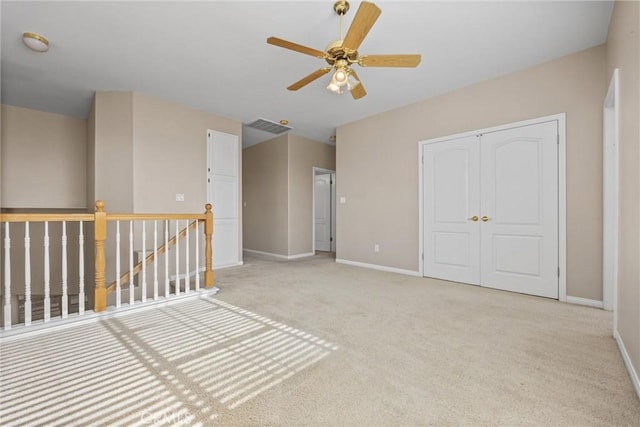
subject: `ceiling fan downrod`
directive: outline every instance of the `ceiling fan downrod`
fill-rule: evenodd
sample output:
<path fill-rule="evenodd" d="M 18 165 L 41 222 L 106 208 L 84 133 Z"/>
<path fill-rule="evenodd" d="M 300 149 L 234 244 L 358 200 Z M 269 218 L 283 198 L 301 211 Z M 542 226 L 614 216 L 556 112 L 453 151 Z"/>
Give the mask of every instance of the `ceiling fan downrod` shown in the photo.
<path fill-rule="evenodd" d="M 343 40 L 343 20 L 344 16 L 348 11 L 350 6 L 348 1 L 344 0 L 339 0 L 334 3 L 333 8 L 337 15 L 339 15 L 340 19 L 339 40 Z"/>

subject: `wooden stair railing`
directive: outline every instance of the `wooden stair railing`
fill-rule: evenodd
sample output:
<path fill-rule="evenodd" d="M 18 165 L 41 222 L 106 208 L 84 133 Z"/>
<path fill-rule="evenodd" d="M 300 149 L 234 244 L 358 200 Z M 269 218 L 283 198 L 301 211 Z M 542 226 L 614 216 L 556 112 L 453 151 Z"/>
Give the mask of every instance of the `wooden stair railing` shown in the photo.
<path fill-rule="evenodd" d="M 196 228 L 198 224 L 201 220 L 195 220 L 186 227 L 185 227 L 175 236 L 170 239 L 166 245 L 164 244 L 157 248 L 157 255 L 162 255 L 167 250 L 174 246 L 179 240 L 185 237 L 188 232 Z M 155 253 L 150 253 L 143 261 L 139 261 L 133 268 L 132 272 L 126 272 L 120 276 L 120 284 L 121 286 L 126 284 L 142 271 L 142 264 L 148 264 L 154 261 Z M 117 281 L 113 281 L 107 288 L 107 294 L 113 293 L 116 289 Z"/>
<path fill-rule="evenodd" d="M 105 243 L 107 236 L 107 221 L 162 220 L 194 220 L 188 226 L 184 228 L 166 243 L 158 247 L 156 253 L 161 254 L 165 252 L 186 236 L 188 232 L 196 228 L 199 222 L 204 222 L 205 242 L 205 288 L 212 288 L 214 284 L 214 275 L 212 267 L 212 250 L 213 216 L 211 203 L 205 204 L 205 214 L 107 214 L 104 210 L 104 203 L 100 200 L 96 202 L 95 221 L 95 297 L 94 310 L 98 312 L 106 310 L 107 295 L 116 290 L 117 280 L 106 286 L 105 273 L 106 268 L 105 255 Z M 127 283 L 141 271 L 143 266 L 155 260 L 153 252 L 136 264 L 132 270 L 121 275 L 120 279 L 121 285 Z"/>
<path fill-rule="evenodd" d="M 31 248 L 30 223 L 44 223 L 44 244 L 43 293 L 42 297 L 45 323 L 51 320 L 52 297 L 51 293 L 50 260 L 50 243 L 49 223 L 61 223 L 61 239 L 55 243 L 61 252 L 62 275 L 61 280 L 61 305 L 62 318 L 68 317 L 69 294 L 68 289 L 69 281 L 67 263 L 68 258 L 67 251 L 69 239 L 67 235 L 67 223 L 78 223 L 78 287 L 79 291 L 78 315 L 83 315 L 85 311 L 84 304 L 85 298 L 84 257 L 85 237 L 83 225 L 93 223 L 95 256 L 94 311 L 99 312 L 106 310 L 107 295 L 115 290 L 117 285 L 113 282 L 106 287 L 106 264 L 105 243 L 107 239 L 107 221 L 186 220 L 188 224 L 170 240 L 166 239 L 165 244 L 155 249 L 155 254 L 166 254 L 168 250 L 189 234 L 200 222 L 204 222 L 205 246 L 205 263 L 204 288 L 212 288 L 214 284 L 214 274 L 212 264 L 212 250 L 213 216 L 211 204 L 206 204 L 204 214 L 110 214 L 105 211 L 104 201 L 97 200 L 94 213 L 64 213 L 14 212 L 0 211 L 0 225 L 4 232 L 2 270 L 2 290 L 3 330 L 11 329 L 13 312 L 11 306 L 12 296 L 23 295 L 23 301 L 17 305 L 24 310 L 24 326 L 31 325 L 33 307 L 31 280 Z M 10 223 L 22 223 L 24 227 L 24 237 L 13 236 L 19 242 L 23 242 L 24 256 L 24 265 L 17 267 L 24 270 L 23 282 L 12 287 L 11 234 Z M 129 282 L 154 259 L 154 254 L 149 254 L 130 271 L 120 276 L 122 283 Z"/>
<path fill-rule="evenodd" d="M 15 213 L 6 208 L 0 210 L 0 225 L 4 232 L 3 246 L 4 250 L 1 270 L 2 274 L 2 328 L 10 331 L 14 320 L 24 322 L 24 326 L 30 326 L 32 322 L 32 313 L 37 311 L 38 303 L 34 300 L 40 297 L 32 294 L 32 242 L 30 225 L 43 224 L 42 237 L 42 257 L 38 261 L 43 260 L 41 283 L 43 287 L 41 297 L 43 323 L 51 321 L 51 308 L 55 308 L 56 296 L 51 294 L 52 283 L 51 276 L 51 249 L 54 244 L 62 265 L 60 272 L 61 288 L 59 312 L 63 320 L 69 316 L 69 303 L 70 299 L 69 286 L 71 282 L 67 265 L 70 258 L 67 250 L 71 241 L 66 227 L 77 223 L 78 233 L 75 237 L 78 249 L 76 254 L 78 273 L 77 279 L 78 293 L 77 315 L 85 315 L 84 254 L 85 243 L 84 236 L 85 224 L 93 222 L 95 217 L 94 213 L 64 212 L 68 209 L 57 209 L 53 212 L 46 212 L 42 209 L 17 209 Z M 53 243 L 50 232 L 50 223 L 57 223 L 61 225 L 61 238 Z M 24 231 L 24 238 L 11 232 L 11 224 L 21 224 Z M 12 269 L 23 270 L 24 274 L 20 283 L 13 280 Z M 20 259 L 21 250 L 25 250 L 21 265 L 12 261 L 12 254 Z M 12 237 L 19 252 L 10 249 Z M 14 313 L 12 302 L 14 298 L 18 304 Z M 40 264 L 34 259 L 33 265 Z M 67 211 L 79 211 L 74 208 Z"/>

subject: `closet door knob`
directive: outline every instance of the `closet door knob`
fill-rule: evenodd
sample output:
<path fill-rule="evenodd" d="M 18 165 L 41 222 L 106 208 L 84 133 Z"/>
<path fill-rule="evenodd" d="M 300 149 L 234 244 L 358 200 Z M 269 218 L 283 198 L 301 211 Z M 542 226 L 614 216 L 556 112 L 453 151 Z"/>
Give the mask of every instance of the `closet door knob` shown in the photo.
<path fill-rule="evenodd" d="M 476 215 L 475 215 L 470 218 L 467 219 L 470 220 L 471 220 L 475 222 L 478 221 L 479 217 Z"/>
<path fill-rule="evenodd" d="M 481 218 L 483 222 L 486 222 L 490 220 L 490 218 L 489 217 L 485 215 L 486 216 L 484 216 Z"/>

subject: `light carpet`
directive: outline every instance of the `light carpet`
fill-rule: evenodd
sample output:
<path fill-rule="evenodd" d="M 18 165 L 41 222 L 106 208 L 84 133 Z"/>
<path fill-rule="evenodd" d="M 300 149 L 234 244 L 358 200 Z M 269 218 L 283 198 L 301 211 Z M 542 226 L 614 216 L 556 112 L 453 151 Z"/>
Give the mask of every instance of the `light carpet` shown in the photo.
<path fill-rule="evenodd" d="M 443 281 L 410 277 L 336 264 L 327 255 L 292 261 L 275 261 L 247 255 L 244 266 L 216 271 L 216 285 L 223 289 L 216 295 L 31 337 L 2 342 L 0 369 L 0 425 L 281 425 L 640 425 L 640 406 L 611 333 L 611 314 L 602 310 L 566 304 L 555 301 Z"/>

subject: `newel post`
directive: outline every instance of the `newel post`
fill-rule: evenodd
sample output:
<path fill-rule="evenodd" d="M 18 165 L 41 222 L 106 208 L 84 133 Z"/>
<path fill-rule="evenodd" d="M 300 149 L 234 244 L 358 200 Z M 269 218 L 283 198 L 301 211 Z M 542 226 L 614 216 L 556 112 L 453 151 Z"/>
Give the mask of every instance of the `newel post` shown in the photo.
<path fill-rule="evenodd" d="M 106 268 L 105 247 L 105 243 L 107 235 L 107 228 L 106 213 L 104 210 L 104 201 L 98 200 L 95 205 L 94 221 L 95 239 L 95 297 L 94 312 L 100 312 L 106 310 L 106 301 L 105 272 Z"/>
<path fill-rule="evenodd" d="M 205 213 L 206 217 L 204 230 L 205 234 L 205 267 L 206 265 L 205 274 L 205 287 L 209 288 L 213 287 L 214 283 L 214 274 L 212 266 L 212 244 L 213 224 L 213 220 L 212 205 L 208 202 L 205 207 L 206 211 Z"/>

